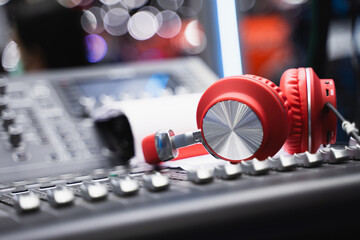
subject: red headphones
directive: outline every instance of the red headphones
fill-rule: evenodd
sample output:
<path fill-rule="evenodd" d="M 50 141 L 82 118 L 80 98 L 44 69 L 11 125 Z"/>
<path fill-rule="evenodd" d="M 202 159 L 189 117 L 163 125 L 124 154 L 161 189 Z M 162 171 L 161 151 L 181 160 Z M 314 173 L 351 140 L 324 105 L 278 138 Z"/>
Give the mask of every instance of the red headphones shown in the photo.
<path fill-rule="evenodd" d="M 290 153 L 311 152 L 316 152 L 321 144 L 335 143 L 336 137 L 336 115 L 324 108 L 324 104 L 329 102 L 336 107 L 336 95 L 334 82 L 330 79 L 320 79 L 311 68 L 301 68 L 286 70 L 281 78 L 280 87 L 276 86 L 273 82 L 261 77 L 252 75 L 245 75 L 223 78 L 211 85 L 204 93 L 199 102 L 197 110 L 197 125 L 199 130 L 175 136 L 172 130 L 160 131 L 145 138 L 142 143 L 143 152 L 146 162 L 152 164 L 170 160 L 176 157 L 178 153 L 177 149 L 196 143 L 202 143 L 208 152 L 217 158 L 226 160 L 234 163 L 255 158 L 262 160 L 277 153 L 283 145 L 285 150 Z"/>

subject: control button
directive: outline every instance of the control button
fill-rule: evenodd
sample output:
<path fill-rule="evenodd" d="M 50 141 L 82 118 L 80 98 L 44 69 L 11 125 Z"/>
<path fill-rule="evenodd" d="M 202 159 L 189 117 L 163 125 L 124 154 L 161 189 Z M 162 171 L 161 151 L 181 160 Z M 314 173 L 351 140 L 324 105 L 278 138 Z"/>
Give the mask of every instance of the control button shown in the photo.
<path fill-rule="evenodd" d="M 23 149 L 19 148 L 21 149 L 16 149 L 13 154 L 13 157 L 14 161 L 25 161 L 30 160 L 31 156 L 31 155 L 25 152 L 25 149 Z"/>
<path fill-rule="evenodd" d="M 86 183 L 82 185 L 80 187 L 82 195 L 83 198 L 88 201 L 92 201 L 101 200 L 106 198 L 108 193 L 106 186 L 96 182 L 97 183 Z"/>
<path fill-rule="evenodd" d="M 9 141 L 12 147 L 15 148 L 19 147 L 22 141 L 22 137 L 23 129 L 20 125 L 16 124 L 11 124 L 8 129 L 9 137 Z"/>
<path fill-rule="evenodd" d="M 14 207 L 20 212 L 26 212 L 33 211 L 39 209 L 40 205 L 40 201 L 39 197 L 32 192 L 25 192 L 27 193 L 15 194 L 13 195 Z"/>
<path fill-rule="evenodd" d="M 254 159 L 245 161 L 242 161 L 241 164 L 242 173 L 249 175 L 264 175 L 268 173 L 270 169 L 268 164 L 266 160 L 263 160 L 261 161 L 255 158 Z"/>
<path fill-rule="evenodd" d="M 315 167 L 320 166 L 323 162 L 323 158 L 321 154 L 321 153 L 318 152 L 314 154 L 312 154 L 307 151 L 306 152 L 297 154 L 293 154 L 295 155 L 293 157 L 295 161 L 299 166 L 307 168 L 311 167 Z"/>
<path fill-rule="evenodd" d="M 157 172 L 153 174 L 144 174 L 143 177 L 143 181 L 144 187 L 151 191 L 159 191 L 168 189 L 168 188 L 170 184 L 169 179 L 168 177 L 163 175 L 158 172 Z"/>
<path fill-rule="evenodd" d="M 9 126 L 14 123 L 15 117 L 16 115 L 14 110 L 8 109 L 4 109 L 1 114 L 1 117 L 3 121 L 3 126 L 6 131 L 8 131 Z"/>
<path fill-rule="evenodd" d="M 348 155 L 348 151 L 344 148 L 345 149 L 326 148 L 325 149 L 321 149 L 320 152 L 323 158 L 324 162 L 329 163 L 341 163 L 348 159 L 349 153 Z"/>
<path fill-rule="evenodd" d="M 53 152 L 52 151 L 49 155 L 49 160 L 54 161 L 60 160 L 59 159 L 59 157 L 57 153 Z"/>
<path fill-rule="evenodd" d="M 187 171 L 187 176 L 188 180 L 193 182 L 194 183 L 199 184 L 203 184 L 208 183 L 213 181 L 214 175 L 214 174 L 212 169 L 208 169 L 202 168 L 204 169 L 196 169 Z"/>
<path fill-rule="evenodd" d="M 348 146 L 350 147 L 346 146 L 345 148 L 349 157 L 349 159 L 356 160 L 360 160 L 360 146 L 358 145 L 354 145 L 356 146 Z"/>
<path fill-rule="evenodd" d="M 1 96 L 0 94 L 0 114 L 1 114 L 3 110 L 7 109 L 9 101 L 9 98 L 6 96 Z"/>
<path fill-rule="evenodd" d="M 137 193 L 139 189 L 139 185 L 138 185 L 137 181 L 129 177 L 124 177 L 126 178 L 112 178 L 111 180 L 111 184 L 113 188 L 113 192 L 118 195 L 121 196 L 126 196 L 133 195 Z"/>
<path fill-rule="evenodd" d="M 240 164 L 223 164 L 225 165 L 216 166 L 214 170 L 214 175 L 218 178 L 226 180 L 235 179 L 241 176 L 241 169 Z"/>
<path fill-rule="evenodd" d="M 4 95 L 6 94 L 6 90 L 8 82 L 8 79 L 5 77 L 0 77 L 0 95 Z"/>
<path fill-rule="evenodd" d="M 294 169 L 298 166 L 296 162 L 293 158 L 292 156 L 281 155 L 278 157 L 274 157 L 276 158 L 271 157 L 267 158 L 268 162 L 270 168 L 275 171 L 289 171 Z"/>
<path fill-rule="evenodd" d="M 47 190 L 47 197 L 50 204 L 55 207 L 58 207 L 72 204 L 74 200 L 74 196 L 73 192 L 69 189 L 63 186 Z"/>

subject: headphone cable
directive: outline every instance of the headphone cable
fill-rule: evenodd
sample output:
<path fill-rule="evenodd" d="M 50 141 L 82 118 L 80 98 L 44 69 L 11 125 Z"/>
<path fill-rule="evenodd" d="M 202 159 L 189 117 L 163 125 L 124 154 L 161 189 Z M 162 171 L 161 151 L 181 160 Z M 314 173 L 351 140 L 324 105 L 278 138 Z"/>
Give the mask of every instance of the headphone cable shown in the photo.
<path fill-rule="evenodd" d="M 356 140 L 359 145 L 360 143 L 360 138 L 358 134 L 358 130 L 355 125 L 355 123 L 351 123 L 344 118 L 341 114 L 331 103 L 327 102 L 325 105 L 325 107 L 326 107 L 332 111 L 342 123 L 342 128 L 345 132 Z"/>

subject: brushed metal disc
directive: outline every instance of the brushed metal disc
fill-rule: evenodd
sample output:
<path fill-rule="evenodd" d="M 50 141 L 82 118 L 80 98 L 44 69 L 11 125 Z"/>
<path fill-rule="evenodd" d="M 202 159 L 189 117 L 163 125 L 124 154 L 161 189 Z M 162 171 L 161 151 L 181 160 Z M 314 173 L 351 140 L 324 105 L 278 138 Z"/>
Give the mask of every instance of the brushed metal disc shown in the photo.
<path fill-rule="evenodd" d="M 263 139 L 263 130 L 262 125 L 258 117 L 252 109 L 245 104 L 237 101 L 229 100 L 219 102 L 212 106 L 207 112 L 203 120 L 203 131 L 204 137 L 208 145 L 215 153 L 224 158 L 232 160 L 242 160 L 251 157 L 259 148 Z"/>

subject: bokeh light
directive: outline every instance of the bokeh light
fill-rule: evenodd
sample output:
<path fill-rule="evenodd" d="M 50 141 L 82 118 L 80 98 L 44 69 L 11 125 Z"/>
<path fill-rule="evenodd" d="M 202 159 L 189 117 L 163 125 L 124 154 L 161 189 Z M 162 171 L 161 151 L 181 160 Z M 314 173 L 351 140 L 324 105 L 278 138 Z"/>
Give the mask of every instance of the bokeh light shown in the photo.
<path fill-rule="evenodd" d="M 80 4 L 79 5 L 79 6 L 84 7 L 88 6 L 94 1 L 92 0 L 82 0 Z"/>
<path fill-rule="evenodd" d="M 160 14 L 160 10 L 152 6 L 146 6 L 142 8 L 138 11 L 146 11 L 152 13 L 155 17 L 159 12 Z"/>
<path fill-rule="evenodd" d="M 4 5 L 10 1 L 8 0 L 0 0 L 0 6 L 3 5 Z"/>
<path fill-rule="evenodd" d="M 164 9 L 171 10 L 176 10 L 178 9 L 183 5 L 184 1 L 185 0 L 157 0 L 158 5 Z"/>
<path fill-rule="evenodd" d="M 81 17 L 81 23 L 82 27 L 86 32 L 91 33 L 98 34 L 104 31 L 103 21 L 103 17 L 101 16 L 104 16 L 106 12 L 102 9 L 98 7 L 93 7 L 87 10 L 84 10 L 83 14 Z"/>
<path fill-rule="evenodd" d="M 181 20 L 178 14 L 173 11 L 169 10 L 165 10 L 156 15 L 157 20 L 160 24 L 159 28 L 157 32 L 158 35 L 164 38 L 171 38 L 177 35 L 179 32 L 181 28 Z"/>
<path fill-rule="evenodd" d="M 114 36 L 120 36 L 125 34 L 128 30 L 127 26 L 130 18 L 130 16 L 128 12 L 122 8 L 111 8 L 105 15 L 103 19 L 104 25 L 105 28 L 108 33 Z"/>
<path fill-rule="evenodd" d="M 282 0 L 282 2 L 293 5 L 298 5 L 303 4 L 308 1 L 306 0 Z"/>
<path fill-rule="evenodd" d="M 123 0 L 123 3 L 130 9 L 134 9 L 139 8 L 146 4 L 149 1 L 147 0 Z"/>
<path fill-rule="evenodd" d="M 249 10 L 253 8 L 256 2 L 256 0 L 248 0 L 244 1 L 241 1 L 237 2 L 239 10 L 243 12 L 249 11 Z"/>
<path fill-rule="evenodd" d="M 178 9 L 178 12 L 183 15 L 183 16 L 188 18 L 192 18 L 196 17 L 202 8 L 203 4 L 203 0 L 198 0 L 194 1 L 189 1 L 185 2 L 185 4 Z"/>
<path fill-rule="evenodd" d="M 300 13 L 299 5 L 301 5 L 307 2 L 307 0 L 280 0 L 278 4 L 278 8 L 280 9 L 287 10 L 296 9 L 298 13 L 299 11 Z"/>
<path fill-rule="evenodd" d="M 2 66 L 6 71 L 11 72 L 17 70 L 18 65 L 20 61 L 20 54 L 18 46 L 14 41 L 10 41 L 6 46 L 4 49 L 2 56 Z"/>
<path fill-rule="evenodd" d="M 83 15 L 81 17 L 81 24 L 84 30 L 89 33 L 94 33 L 98 24 L 97 25 L 97 20 L 95 16 L 91 11 L 87 10 L 86 9 L 83 13 Z"/>
<path fill-rule="evenodd" d="M 155 35 L 158 29 L 158 22 L 156 17 L 150 12 L 144 11 L 140 11 L 133 15 L 130 19 L 128 23 L 128 30 L 130 34 L 134 39 L 139 40 L 145 40 L 150 38 Z"/>
<path fill-rule="evenodd" d="M 72 8 L 77 6 L 81 4 L 82 0 L 57 0 L 58 3 L 67 8 Z"/>
<path fill-rule="evenodd" d="M 196 20 L 192 20 L 194 21 L 189 22 L 186 27 L 184 32 L 184 36 L 186 41 L 188 44 L 183 43 L 183 47 L 182 45 L 184 51 L 190 54 L 197 54 L 203 51 L 205 48 L 207 44 L 207 40 L 205 34 L 201 29 L 198 21 Z"/>
<path fill-rule="evenodd" d="M 105 40 L 100 36 L 96 34 L 90 34 L 85 37 L 85 42 L 87 50 L 87 60 L 92 63 L 98 62 L 102 60 L 105 56 L 107 52 L 107 45 Z"/>
<path fill-rule="evenodd" d="M 117 4 L 121 2 L 121 0 L 101 0 L 99 1 L 105 5 L 111 6 Z"/>

